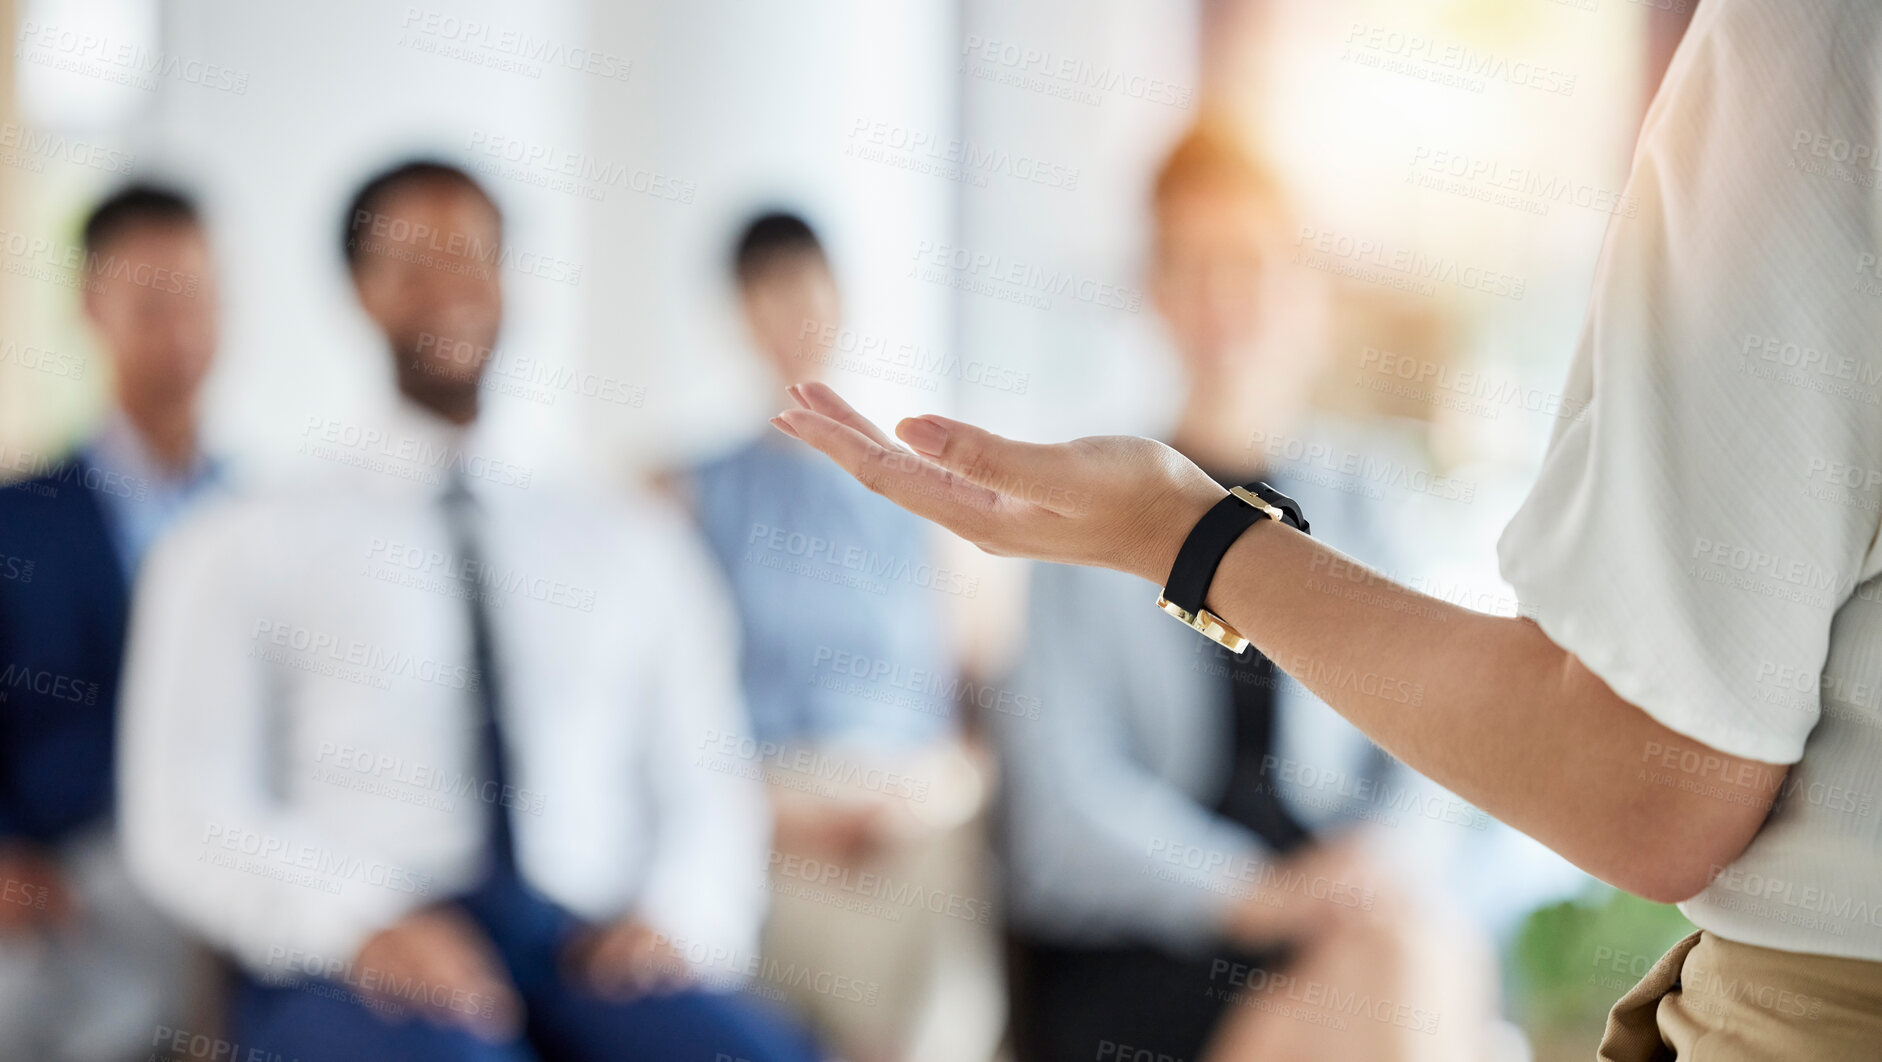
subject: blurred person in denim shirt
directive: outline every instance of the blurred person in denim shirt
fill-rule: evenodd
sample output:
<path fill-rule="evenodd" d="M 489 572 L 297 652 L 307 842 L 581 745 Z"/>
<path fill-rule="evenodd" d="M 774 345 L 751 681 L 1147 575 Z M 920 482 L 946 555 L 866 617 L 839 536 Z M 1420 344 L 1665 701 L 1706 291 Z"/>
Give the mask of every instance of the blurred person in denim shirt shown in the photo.
<path fill-rule="evenodd" d="M 776 831 L 771 869 L 772 907 L 765 937 L 767 956 L 862 979 L 880 990 L 868 1004 L 805 990 L 792 997 L 855 1060 L 984 1058 L 997 1034 L 997 1001 L 983 976 L 944 976 L 951 969 L 992 971 L 986 893 L 974 876 L 981 774 L 961 740 L 956 704 L 961 689 L 944 626 L 951 597 L 974 593 L 974 580 L 938 565 L 925 524 L 867 490 L 817 455 L 758 423 L 752 438 L 693 469 L 682 484 L 733 591 L 743 635 L 741 670 L 759 762 L 769 780 Z M 840 293 L 823 245 L 810 225 L 796 214 L 773 212 L 751 219 L 736 242 L 730 270 L 750 341 L 765 368 L 785 387 L 820 378 L 833 360 L 842 322 Z"/>

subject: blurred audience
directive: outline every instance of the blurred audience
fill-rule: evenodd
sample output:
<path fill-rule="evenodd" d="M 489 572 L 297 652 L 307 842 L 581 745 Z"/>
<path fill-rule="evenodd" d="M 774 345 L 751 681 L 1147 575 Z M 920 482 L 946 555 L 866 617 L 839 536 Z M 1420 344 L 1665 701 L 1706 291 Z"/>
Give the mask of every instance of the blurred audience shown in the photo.
<path fill-rule="evenodd" d="M 757 421 L 748 440 L 691 470 L 681 483 L 733 591 L 742 635 L 741 675 L 776 825 L 764 954 L 781 965 L 854 979 L 868 988 L 859 994 L 822 991 L 813 980 L 790 989 L 790 997 L 852 1062 L 984 1059 L 998 1041 L 1000 1015 L 989 901 L 979 879 L 983 769 L 962 738 L 954 704 L 959 692 L 943 612 L 959 578 L 937 567 L 926 525 L 860 486 L 818 455 Z M 821 241 L 808 223 L 792 213 L 768 213 L 749 221 L 736 243 L 730 267 L 742 315 L 761 366 L 783 388 L 821 377 L 843 324 L 840 292 Z"/>
<path fill-rule="evenodd" d="M 0 1060 L 120 1060 L 145 1054 L 153 1026 L 180 1018 L 188 952 L 181 939 L 131 886 L 111 826 L 116 723 L 130 585 L 152 543 L 217 481 L 216 464 L 200 449 L 197 397 L 217 347 L 218 304 L 212 254 L 193 201 L 172 190 L 140 184 L 121 190 L 94 209 L 84 227 L 83 313 L 112 369 L 113 398 L 100 428 L 71 457 L 48 465 L 28 461 L 30 477 L 0 490 L 0 541 L 5 543 L 0 590 Z"/>
<path fill-rule="evenodd" d="M 136 607 L 128 676 L 122 783 L 123 838 L 136 877 L 172 914 L 241 963 L 228 1039 L 246 1052 L 301 1059 L 812 1059 L 806 1035 L 737 985 L 755 970 L 767 821 L 757 784 L 698 764 L 701 748 L 743 726 L 734 663 L 715 627 L 692 620 L 728 612 L 718 575 L 679 517 L 642 498 L 608 504 L 556 486 L 504 454 L 481 430 L 479 384 L 503 322 L 501 217 L 493 200 L 459 169 L 417 161 L 380 174 L 362 187 L 344 216 L 344 250 L 355 292 L 390 353 L 400 399 L 378 418 L 313 417 L 303 426 L 304 453 L 335 468 L 294 490 L 233 501 L 192 521 L 155 552 Z"/>
<path fill-rule="evenodd" d="M 1028 648 L 1010 684 L 1042 705 L 1038 718 L 998 717 L 1005 772 L 1000 824 L 1010 899 L 1013 1041 L 1019 1062 L 1142 1056 L 1179 1059 L 1476 1058 L 1495 1013 L 1494 965 L 1475 931 L 1429 908 L 1409 869 L 1385 864 L 1373 823 L 1387 821 L 1418 781 L 1253 649 L 1235 656 L 1147 607 L 1148 587 L 1109 570 L 1043 565 L 1034 574 Z M 1178 144 L 1156 177 L 1149 290 L 1185 374 L 1184 400 L 1168 442 L 1228 486 L 1263 479 L 1300 500 L 1316 531 L 1352 555 L 1379 563 L 1382 534 L 1358 494 L 1330 476 L 1292 475 L 1267 457 L 1312 430 L 1307 415 L 1325 344 L 1315 339 L 1314 300 L 1285 262 L 1289 217 L 1279 184 L 1225 122 L 1206 118 Z"/>

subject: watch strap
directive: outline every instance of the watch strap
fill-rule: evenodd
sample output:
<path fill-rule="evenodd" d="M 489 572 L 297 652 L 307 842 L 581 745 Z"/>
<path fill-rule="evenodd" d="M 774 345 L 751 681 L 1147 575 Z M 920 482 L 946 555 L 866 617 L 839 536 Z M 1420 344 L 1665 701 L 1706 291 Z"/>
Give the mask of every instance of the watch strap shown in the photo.
<path fill-rule="evenodd" d="M 1255 482 L 1249 484 L 1244 488 L 1282 512 L 1281 520 L 1304 534 L 1311 534 L 1310 527 L 1298 503 L 1293 499 L 1263 482 Z"/>
<path fill-rule="evenodd" d="M 1179 620 L 1237 653 L 1247 647 L 1247 639 L 1202 606 L 1223 557 L 1238 538 L 1253 524 L 1264 519 L 1275 519 L 1306 533 L 1309 528 L 1297 502 L 1264 483 L 1254 483 L 1244 487 L 1234 487 L 1197 522 L 1179 550 L 1158 606 Z"/>
<path fill-rule="evenodd" d="M 1200 611 L 1216 570 L 1222 558 L 1237 539 L 1258 520 L 1269 518 L 1266 510 L 1248 504 L 1231 492 L 1211 507 L 1195 525 L 1179 549 L 1163 592 L 1163 599 L 1191 613 Z"/>

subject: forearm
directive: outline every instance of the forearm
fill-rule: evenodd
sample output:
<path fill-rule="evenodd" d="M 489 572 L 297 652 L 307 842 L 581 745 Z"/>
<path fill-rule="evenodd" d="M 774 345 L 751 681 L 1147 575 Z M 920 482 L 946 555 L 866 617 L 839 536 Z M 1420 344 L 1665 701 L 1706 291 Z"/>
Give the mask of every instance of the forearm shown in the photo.
<path fill-rule="evenodd" d="M 1621 698 L 1528 620 L 1479 614 L 1400 586 L 1325 546 L 1279 525 L 1262 524 L 1240 537 L 1219 567 L 1207 604 L 1286 670 L 1399 759 L 1605 880 L 1655 899 L 1684 898 L 1702 887 L 1710 867 L 1729 863 L 1749 841 L 1783 776 L 1784 768 L 1720 754 L 1663 726 Z M 1705 767 L 1669 781 L 1662 763 L 1666 749 L 1696 751 Z M 1681 779 L 1709 792 L 1692 792 Z"/>
<path fill-rule="evenodd" d="M 638 790 L 651 796 L 653 842 L 631 913 L 663 933 L 695 963 L 704 958 L 712 976 L 723 977 L 754 954 L 766 904 L 764 885 L 771 844 L 771 811 L 761 782 L 738 773 L 751 765 L 718 753 L 713 735 L 739 734 L 743 729 L 733 712 L 729 685 L 723 689 L 696 689 L 693 701 L 677 690 L 640 710 L 659 713 L 663 721 L 639 764 L 640 784 L 627 786 L 614 798 L 633 801 Z"/>
<path fill-rule="evenodd" d="M 348 960 L 369 935 L 426 901 L 408 877 L 372 881 L 370 868 L 392 862 L 324 829 L 321 821 L 300 811 L 299 801 L 279 799 L 262 780 L 286 767 L 271 756 L 266 719 L 283 710 L 263 660 L 248 650 L 254 615 L 268 614 L 245 596 L 257 572 L 222 534 L 220 524 L 210 533 L 166 541 L 145 565 L 130 634 L 120 715 L 118 769 L 118 826 L 130 871 L 141 887 L 173 917 L 263 971 L 282 949 L 316 955 L 325 960 Z"/>
<path fill-rule="evenodd" d="M 738 808 L 710 816 L 665 815 L 657 828 L 675 838 L 674 843 L 658 845 L 649 855 L 650 866 L 627 914 L 659 931 L 669 946 L 709 980 L 741 980 L 756 952 L 765 911 L 769 824 L 763 820 L 764 809 L 741 800 Z"/>
<path fill-rule="evenodd" d="M 254 969 L 280 972 L 280 957 L 297 951 L 324 961 L 346 961 L 369 935 L 426 902 L 431 883 L 408 872 L 374 881 L 374 871 L 391 862 L 314 827 L 302 816 L 251 791 L 238 780 L 256 770 L 249 736 L 239 725 L 193 725 L 191 708 L 150 699 L 129 705 L 121 754 L 119 828 L 127 861 L 135 881 L 173 918 L 235 954 Z M 220 747 L 213 763 L 185 771 L 177 767 L 204 747 Z"/>
<path fill-rule="evenodd" d="M 1350 562 L 1286 527 L 1262 524 L 1247 531 L 1226 554 L 1206 603 L 1254 644 L 1404 761 L 1607 880 L 1655 899 L 1683 898 L 1701 889 L 1712 869 L 1736 858 L 1760 828 L 1785 773 L 1782 767 L 1720 753 L 1670 730 L 1618 696 L 1532 623 L 1473 614 L 1372 577 L 1333 582 L 1336 565 Z M 785 411 L 775 423 L 830 455 L 869 487 L 994 553 L 1114 568 L 1162 584 L 1188 531 L 1225 493 L 1219 485 L 1170 447 L 1140 438 L 1101 435 L 1054 446 L 1014 442 L 962 423 L 930 415 L 901 422 L 896 431 L 915 451 L 903 450 L 827 388 L 808 385 L 792 393 L 800 408 Z M 1417 705 L 1377 693 L 1416 688 Z M 1396 680 L 1388 687 L 1350 680 L 1354 673 Z"/>

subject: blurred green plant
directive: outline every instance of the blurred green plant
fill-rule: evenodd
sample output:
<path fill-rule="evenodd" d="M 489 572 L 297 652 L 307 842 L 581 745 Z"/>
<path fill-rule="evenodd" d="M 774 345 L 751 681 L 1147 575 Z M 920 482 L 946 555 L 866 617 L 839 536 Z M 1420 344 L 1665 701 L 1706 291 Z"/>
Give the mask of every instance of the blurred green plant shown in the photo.
<path fill-rule="evenodd" d="M 1695 928 L 1673 905 L 1657 904 L 1596 882 L 1582 897 L 1537 909 L 1526 918 L 1511 945 L 1510 966 L 1513 1011 L 1536 1044 L 1538 1060 L 1551 1056 L 1550 1043 L 1568 1044 L 1590 1058 L 1608 1012 L 1616 1000 L 1642 978 L 1663 953 Z"/>

